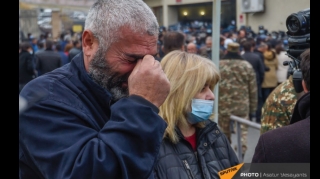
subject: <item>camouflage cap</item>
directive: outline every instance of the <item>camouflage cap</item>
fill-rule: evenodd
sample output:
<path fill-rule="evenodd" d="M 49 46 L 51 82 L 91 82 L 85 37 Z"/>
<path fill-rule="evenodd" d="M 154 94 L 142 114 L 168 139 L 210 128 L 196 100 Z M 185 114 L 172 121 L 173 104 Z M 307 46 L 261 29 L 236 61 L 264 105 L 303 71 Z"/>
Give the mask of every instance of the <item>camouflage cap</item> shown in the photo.
<path fill-rule="evenodd" d="M 232 52 L 239 52 L 239 45 L 240 47 L 239 43 L 231 42 L 233 43 L 228 43 L 227 47 L 227 51 Z"/>

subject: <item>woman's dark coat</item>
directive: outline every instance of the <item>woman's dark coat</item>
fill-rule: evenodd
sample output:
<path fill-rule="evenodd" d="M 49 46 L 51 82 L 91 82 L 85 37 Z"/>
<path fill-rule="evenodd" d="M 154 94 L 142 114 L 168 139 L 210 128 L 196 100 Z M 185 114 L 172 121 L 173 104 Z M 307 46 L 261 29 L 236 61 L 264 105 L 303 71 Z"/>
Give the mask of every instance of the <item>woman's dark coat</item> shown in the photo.
<path fill-rule="evenodd" d="M 167 138 L 164 139 L 161 146 L 157 162 L 155 166 L 155 179 L 219 179 L 218 172 L 236 165 L 239 164 L 238 158 L 229 143 L 226 137 L 219 129 L 216 123 L 209 120 L 207 120 L 207 124 L 205 128 L 198 130 L 196 134 L 197 140 L 197 151 L 194 152 L 189 142 L 185 140 L 182 134 L 178 128 L 175 129 L 180 138 L 179 142 L 175 145 Z"/>

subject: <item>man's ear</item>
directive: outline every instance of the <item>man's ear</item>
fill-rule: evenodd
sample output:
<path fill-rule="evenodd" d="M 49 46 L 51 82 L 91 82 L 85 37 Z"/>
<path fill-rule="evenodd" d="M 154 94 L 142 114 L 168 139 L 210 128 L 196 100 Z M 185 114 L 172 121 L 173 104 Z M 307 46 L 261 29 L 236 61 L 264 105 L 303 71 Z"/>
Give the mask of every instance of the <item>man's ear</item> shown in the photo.
<path fill-rule="evenodd" d="M 94 50 L 93 45 L 94 47 L 94 43 L 96 40 L 93 34 L 90 30 L 85 30 L 82 35 L 82 44 L 83 52 L 85 56 L 91 56 L 94 52 L 95 54 Z"/>
<path fill-rule="evenodd" d="M 303 90 L 306 94 L 308 91 L 308 89 L 307 88 L 304 80 L 302 80 L 302 84 Z"/>

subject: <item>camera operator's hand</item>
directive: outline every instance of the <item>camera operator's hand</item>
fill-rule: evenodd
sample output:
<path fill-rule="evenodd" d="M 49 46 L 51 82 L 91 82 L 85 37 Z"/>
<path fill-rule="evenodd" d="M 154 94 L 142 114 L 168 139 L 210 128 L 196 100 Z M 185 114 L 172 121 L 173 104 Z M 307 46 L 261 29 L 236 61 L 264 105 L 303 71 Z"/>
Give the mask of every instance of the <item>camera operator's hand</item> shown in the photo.
<path fill-rule="evenodd" d="M 170 91 L 170 83 L 166 75 L 163 71 L 159 61 L 155 60 L 153 56 L 149 55 L 145 55 L 143 59 L 138 61 L 135 67 L 129 77 L 128 81 L 129 95 L 138 95 L 144 98 L 152 103 L 156 106 L 159 107 L 162 105 Z"/>

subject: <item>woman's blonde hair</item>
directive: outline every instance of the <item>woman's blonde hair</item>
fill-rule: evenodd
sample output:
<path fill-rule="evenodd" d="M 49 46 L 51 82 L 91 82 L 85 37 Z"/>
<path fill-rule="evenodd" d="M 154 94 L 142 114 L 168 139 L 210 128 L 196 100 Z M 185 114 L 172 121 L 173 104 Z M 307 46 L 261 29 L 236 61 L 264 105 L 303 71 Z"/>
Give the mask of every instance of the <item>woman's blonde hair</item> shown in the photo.
<path fill-rule="evenodd" d="M 167 98 L 160 108 L 159 114 L 167 123 L 167 128 L 164 137 L 168 137 L 173 143 L 177 143 L 179 139 L 175 131 L 175 126 L 182 127 L 188 125 L 187 118 L 188 114 L 191 109 L 191 101 L 195 95 L 201 91 L 206 84 L 208 85 L 213 92 L 215 86 L 220 79 L 220 75 L 218 70 L 215 64 L 210 60 L 206 58 L 199 55 L 185 52 L 180 50 L 176 50 L 167 54 L 161 61 L 162 67 L 170 82 L 170 92 Z M 199 123 L 195 125 L 198 127 L 204 127 L 204 123 Z"/>

